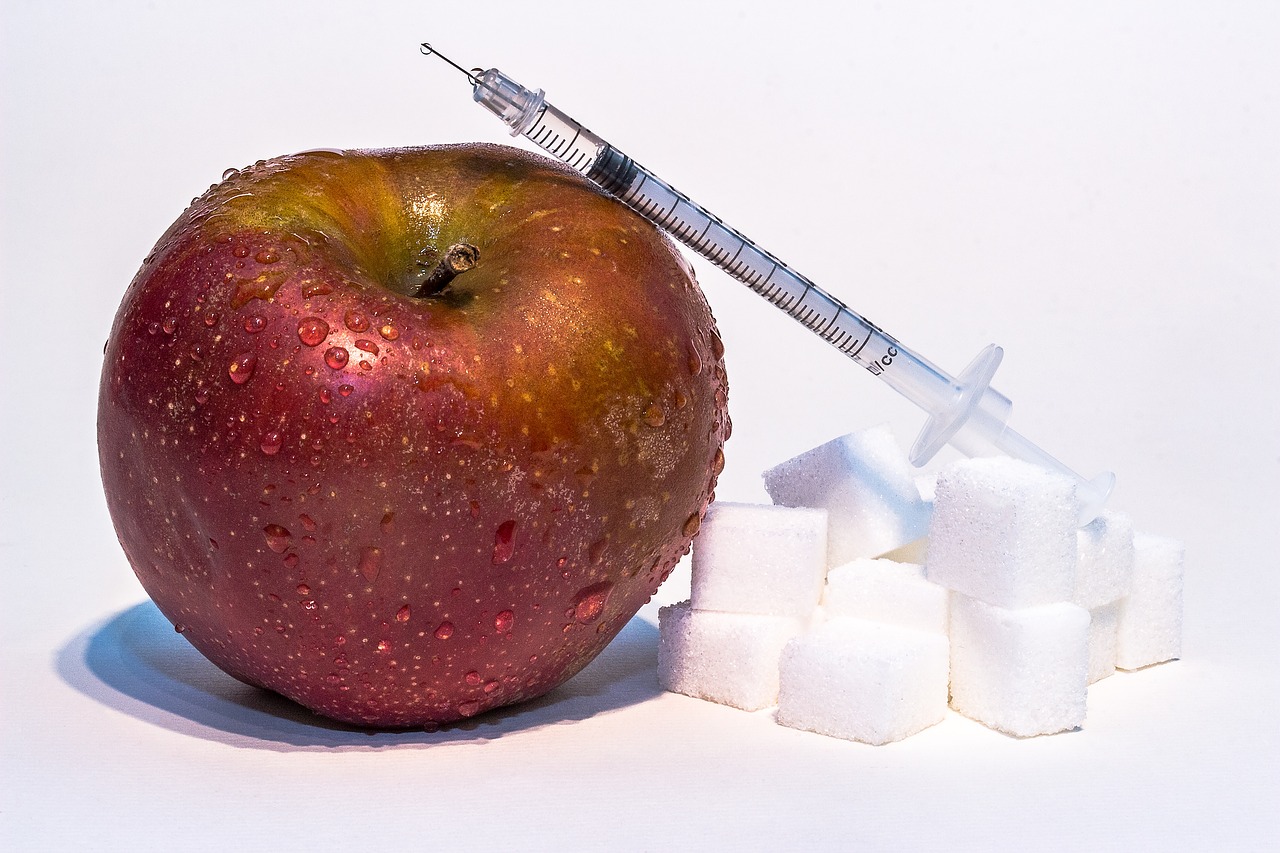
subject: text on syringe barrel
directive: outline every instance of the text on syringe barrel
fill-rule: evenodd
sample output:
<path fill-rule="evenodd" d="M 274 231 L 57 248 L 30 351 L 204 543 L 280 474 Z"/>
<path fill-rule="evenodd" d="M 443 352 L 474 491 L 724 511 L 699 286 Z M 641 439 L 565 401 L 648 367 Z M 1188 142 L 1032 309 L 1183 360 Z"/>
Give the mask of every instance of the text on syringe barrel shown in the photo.
<path fill-rule="evenodd" d="M 872 373 L 880 376 L 900 351 L 893 338 L 754 243 L 548 103 L 544 105 L 524 136 L 584 175 L 717 266 L 755 291 Z"/>

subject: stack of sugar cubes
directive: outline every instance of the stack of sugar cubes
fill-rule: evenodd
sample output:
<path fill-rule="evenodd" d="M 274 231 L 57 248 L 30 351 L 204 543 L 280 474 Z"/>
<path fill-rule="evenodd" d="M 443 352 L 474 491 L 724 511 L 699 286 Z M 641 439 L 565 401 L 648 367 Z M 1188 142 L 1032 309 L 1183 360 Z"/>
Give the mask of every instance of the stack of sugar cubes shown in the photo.
<path fill-rule="evenodd" d="M 949 707 L 1002 732 L 1025 737 L 1075 729 L 1084 723 L 1088 685 L 1120 669 L 1132 670 L 1176 658 L 1180 652 L 1183 546 L 1172 540 L 1135 533 L 1128 517 L 1107 511 L 1081 529 L 1073 481 L 1006 457 L 968 459 L 945 467 L 923 497 L 910 465 L 887 427 L 881 426 L 834 440 L 773 468 L 763 476 L 773 505 L 713 503 L 694 543 L 690 600 L 660 609 L 659 681 L 667 690 L 751 711 L 777 706 L 777 723 L 876 745 L 903 739 L 943 720 Z"/>

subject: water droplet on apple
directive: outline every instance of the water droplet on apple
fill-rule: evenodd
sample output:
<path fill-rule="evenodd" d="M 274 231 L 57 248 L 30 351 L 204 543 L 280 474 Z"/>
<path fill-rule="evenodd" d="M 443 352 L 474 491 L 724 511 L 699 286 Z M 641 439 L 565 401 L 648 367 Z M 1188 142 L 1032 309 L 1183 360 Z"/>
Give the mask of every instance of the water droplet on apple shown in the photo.
<path fill-rule="evenodd" d="M 342 397 L 347 397 L 354 391 L 354 387 L 348 384 L 344 384 L 339 386 L 339 392 Z"/>
<path fill-rule="evenodd" d="M 279 431 L 270 431 L 262 435 L 260 446 L 263 453 L 267 455 L 275 455 L 281 450 L 283 442 L 283 437 Z"/>
<path fill-rule="evenodd" d="M 494 546 L 492 560 L 493 565 L 501 564 L 510 560 L 514 554 L 515 546 L 514 540 L 516 525 L 515 520 L 507 520 L 500 525 L 495 532 Z"/>
<path fill-rule="evenodd" d="M 297 593 L 302 596 L 306 596 L 310 594 L 311 590 L 307 584 L 303 583 L 299 583 L 296 588 Z"/>
<path fill-rule="evenodd" d="M 308 600 L 301 602 L 300 606 L 306 611 L 314 611 L 316 608 L 316 604 L 314 600 Z"/>
<path fill-rule="evenodd" d="M 232 167 L 226 169 L 222 174 L 221 179 L 224 181 L 228 180 L 239 174 L 239 169 Z"/>
<path fill-rule="evenodd" d="M 252 378 L 257 362 L 256 356 L 250 353 L 243 353 L 235 358 L 228 367 L 228 373 L 232 381 L 236 384 L 244 384 Z"/>
<path fill-rule="evenodd" d="M 378 331 L 383 338 L 389 341 L 393 341 L 398 339 L 400 333 L 394 325 L 388 323 L 381 326 Z"/>
<path fill-rule="evenodd" d="M 211 328 L 217 324 L 221 316 L 216 312 L 211 312 L 203 316 L 203 321 L 206 326 Z"/>
<path fill-rule="evenodd" d="M 195 402 L 202 405 L 207 402 L 209 398 L 209 394 L 208 390 L 203 388 L 196 391 L 194 395 Z"/>
<path fill-rule="evenodd" d="M 702 369 L 702 360 L 700 355 L 691 342 L 688 349 L 687 363 L 690 374 L 695 376 L 700 374 Z"/>
<path fill-rule="evenodd" d="M 607 546 L 607 540 L 603 538 L 595 541 L 590 545 L 588 553 L 589 562 L 594 565 L 602 563 Z"/>
<path fill-rule="evenodd" d="M 264 528 L 264 532 L 267 544 L 270 549 L 277 553 L 282 553 L 289 548 L 291 539 L 291 533 L 283 526 L 276 524 L 269 524 Z"/>
<path fill-rule="evenodd" d="M 385 652 L 389 651 L 391 646 L 389 641 L 385 639 L 381 639 L 377 645 L 377 651 L 386 653 Z"/>
<path fill-rule="evenodd" d="M 324 357 L 325 362 L 330 369 L 338 370 L 343 368 L 348 363 L 349 357 L 349 353 L 344 347 L 334 346 L 326 350 Z M 342 391 L 342 388 L 350 388 L 350 386 L 343 386 L 338 390 Z"/>
<path fill-rule="evenodd" d="M 496 679 L 492 679 L 485 683 L 483 689 L 484 693 L 491 694 L 499 688 L 500 684 Z"/>
<path fill-rule="evenodd" d="M 480 702 L 477 700 L 469 700 L 461 703 L 457 706 L 457 712 L 464 717 L 471 717 L 477 714 L 480 709 Z"/>
<path fill-rule="evenodd" d="M 264 330 L 267 325 L 266 319 L 260 315 L 252 314 L 244 318 L 244 327 L 245 331 L 251 334 L 255 334 Z"/>
<path fill-rule="evenodd" d="M 235 258 L 242 259 L 248 257 L 250 251 L 247 246 L 238 245 L 233 248 L 232 253 Z"/>
<path fill-rule="evenodd" d="M 318 317 L 311 316 L 301 320 L 298 327 L 298 336 L 301 341 L 308 346 L 317 346 L 325 340 L 329 333 L 329 327 L 326 321 Z"/>
<path fill-rule="evenodd" d="M 327 404 L 331 403 L 332 397 L 332 393 L 329 388 L 321 388 L 318 392 L 318 397 L 323 404 Z"/>
<path fill-rule="evenodd" d="M 178 623 L 173 626 L 176 633 L 182 634 L 186 629 L 186 625 Z"/>
<path fill-rule="evenodd" d="M 719 335 L 713 331 L 710 335 L 710 343 L 714 359 L 718 361 L 722 359 L 725 352 L 724 345 Z"/>
<path fill-rule="evenodd" d="M 258 263 L 266 265 L 275 263 L 279 261 L 280 257 L 276 249 L 272 247 L 268 247 L 258 251 L 255 255 L 255 259 Z"/>
<path fill-rule="evenodd" d="M 476 671 L 469 671 L 464 677 L 467 684 L 471 686 L 478 686 L 481 682 L 481 675 Z"/>
<path fill-rule="evenodd" d="M 505 634 L 509 632 L 513 626 L 514 618 L 513 610 L 504 610 L 497 614 L 495 618 L 495 630 L 501 634 Z"/>
<path fill-rule="evenodd" d="M 352 332 L 362 332 L 367 331 L 370 327 L 370 322 L 367 316 L 360 312 L 355 310 L 350 310 L 345 313 L 344 318 L 344 323 Z"/>
<path fill-rule="evenodd" d="M 294 569 L 300 564 L 300 559 L 296 553 L 289 553 L 284 557 L 283 562 L 286 567 L 290 569 Z"/>
<path fill-rule="evenodd" d="M 392 532 L 394 528 L 394 520 L 395 516 L 394 512 L 387 512 L 381 520 L 380 525 L 381 532 L 388 534 Z"/>
<path fill-rule="evenodd" d="M 687 518 L 683 526 L 682 531 L 685 536 L 692 536 L 696 534 L 700 528 L 701 520 L 698 513 L 694 513 Z"/>
<path fill-rule="evenodd" d="M 307 514 L 304 513 L 299 515 L 299 519 L 304 529 L 309 532 L 315 532 L 317 525 L 315 521 Z"/>
<path fill-rule="evenodd" d="M 650 404 L 646 409 L 643 415 L 644 422 L 652 427 L 661 427 L 665 422 L 665 414 L 656 402 Z"/>
<path fill-rule="evenodd" d="M 376 355 L 379 353 L 379 348 L 376 343 L 367 339 L 358 339 L 354 342 L 354 346 L 358 349 L 371 354 Z"/>
<path fill-rule="evenodd" d="M 177 319 L 173 317 L 167 317 L 162 324 L 163 331 L 167 334 L 173 334 L 177 327 Z"/>
<path fill-rule="evenodd" d="M 454 627 L 451 622 L 446 621 L 441 623 L 435 630 L 434 635 L 438 640 L 446 640 L 450 638 L 454 632 Z"/>
<path fill-rule="evenodd" d="M 588 623 L 598 618 L 602 613 L 613 589 L 613 583 L 604 581 L 584 588 L 575 597 L 573 603 L 573 618 L 580 623 Z"/>
<path fill-rule="evenodd" d="M 383 556 L 382 548 L 374 547 L 369 547 L 364 550 L 358 564 L 358 568 L 361 574 L 370 582 L 374 581 L 378 575 L 380 570 Z"/>

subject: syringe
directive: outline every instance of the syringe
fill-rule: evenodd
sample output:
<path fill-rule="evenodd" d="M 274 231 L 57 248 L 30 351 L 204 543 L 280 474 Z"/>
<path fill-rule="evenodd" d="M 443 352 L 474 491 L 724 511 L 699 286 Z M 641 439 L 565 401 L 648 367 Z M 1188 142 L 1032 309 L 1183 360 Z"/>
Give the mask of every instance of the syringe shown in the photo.
<path fill-rule="evenodd" d="M 529 90 L 495 68 L 467 70 L 423 43 L 422 53 L 437 56 L 467 76 L 473 87 L 473 98 L 504 121 L 514 136 L 522 135 L 579 172 L 688 247 L 752 289 L 924 410 L 929 418 L 909 453 L 914 465 L 925 465 L 945 443 L 972 457 L 993 449 L 1069 477 L 1076 482 L 1083 525 L 1100 513 L 1116 480 L 1110 471 L 1087 480 L 1007 426 L 1012 401 L 989 385 L 1004 353 L 997 345 L 988 345 L 956 378 L 905 346 L 802 275 L 546 101 L 543 90 Z"/>

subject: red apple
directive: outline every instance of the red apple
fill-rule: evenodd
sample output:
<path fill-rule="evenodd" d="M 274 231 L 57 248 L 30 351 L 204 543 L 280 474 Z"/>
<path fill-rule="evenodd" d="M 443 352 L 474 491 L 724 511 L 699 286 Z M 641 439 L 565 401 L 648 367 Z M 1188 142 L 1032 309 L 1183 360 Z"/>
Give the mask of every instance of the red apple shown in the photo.
<path fill-rule="evenodd" d="M 722 445 L 729 432 L 722 350 L 711 314 L 686 262 L 653 227 L 577 174 L 544 158 L 497 146 L 465 145 L 388 151 L 315 152 L 268 161 L 232 174 L 191 205 L 161 239 L 124 296 L 106 350 L 99 405 L 100 462 L 108 503 L 121 544 L 142 585 L 179 632 L 216 665 L 242 681 L 278 692 L 327 717 L 371 727 L 408 727 L 446 722 L 540 695 L 578 672 L 616 635 L 688 550 L 723 464 Z"/>

